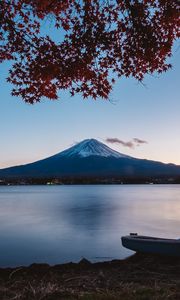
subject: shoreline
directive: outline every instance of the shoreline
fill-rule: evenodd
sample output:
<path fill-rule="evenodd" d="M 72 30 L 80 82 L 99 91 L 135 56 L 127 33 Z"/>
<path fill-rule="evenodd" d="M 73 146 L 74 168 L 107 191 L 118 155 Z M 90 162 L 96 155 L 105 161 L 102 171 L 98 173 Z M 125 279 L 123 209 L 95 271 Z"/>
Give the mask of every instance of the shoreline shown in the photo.
<path fill-rule="evenodd" d="M 0 187 L 9 186 L 76 186 L 81 185 L 85 186 L 90 185 L 110 185 L 108 186 L 115 185 L 157 185 L 178 185 L 180 184 L 180 180 L 174 181 L 165 181 L 163 180 L 155 181 L 151 180 L 153 181 L 130 181 L 122 182 L 124 181 L 116 182 L 118 181 L 107 182 L 103 182 L 99 181 L 95 182 L 69 182 L 57 184 L 45 182 L 46 183 L 21 183 L 11 182 L 3 183 L 3 185 L 0 181 Z"/>
<path fill-rule="evenodd" d="M 138 300 L 169 299 L 171 300 L 180 299 L 180 258 L 162 256 L 137 253 L 125 259 L 91 263 L 87 259 L 83 259 L 78 263 L 68 263 L 55 265 L 51 266 L 47 264 L 33 264 L 27 267 L 20 266 L 15 268 L 0 268 L 0 300 L 6 300 L 16 299 L 21 300 L 61 300 L 73 300 L 77 299 L 88 300 L 112 300 L 116 299 L 129 300 L 133 299 Z"/>

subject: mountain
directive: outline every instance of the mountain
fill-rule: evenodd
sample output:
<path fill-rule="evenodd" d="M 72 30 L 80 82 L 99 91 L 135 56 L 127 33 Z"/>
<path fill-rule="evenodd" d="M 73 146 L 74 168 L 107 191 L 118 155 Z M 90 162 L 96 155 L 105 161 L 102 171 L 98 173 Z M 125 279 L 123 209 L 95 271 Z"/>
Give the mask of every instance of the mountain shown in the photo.
<path fill-rule="evenodd" d="M 101 178 L 124 177 L 128 178 L 147 177 L 169 177 L 180 176 L 180 166 L 142 159 L 138 159 L 133 157 L 122 154 L 110 148 L 106 145 L 94 139 L 87 139 L 72 147 L 48 158 L 32 163 L 24 165 L 12 167 L 0 170 L 0 179 L 11 178 L 78 178 Z"/>
<path fill-rule="evenodd" d="M 85 140 L 66 150 L 65 150 L 56 155 L 59 157 L 76 157 L 74 156 L 84 157 L 95 156 L 106 157 L 125 158 L 130 157 L 120 153 L 112 149 L 106 145 L 100 142 L 95 139 L 87 139 Z"/>

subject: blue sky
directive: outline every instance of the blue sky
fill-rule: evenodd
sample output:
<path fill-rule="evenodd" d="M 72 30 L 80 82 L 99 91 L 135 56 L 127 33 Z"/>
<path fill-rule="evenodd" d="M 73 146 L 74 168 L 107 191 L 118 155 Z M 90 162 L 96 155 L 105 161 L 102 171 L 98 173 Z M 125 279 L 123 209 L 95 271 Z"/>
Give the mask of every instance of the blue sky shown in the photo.
<path fill-rule="evenodd" d="M 5 80 L 8 70 L 7 62 L 0 66 L 0 144 L 0 168 L 14 165 L 23 164 L 41 159 L 49 156 L 61 151 L 77 142 L 87 138 L 96 138 L 103 142 L 108 138 L 117 138 L 126 142 L 136 138 L 149 142 L 133 149 L 117 144 L 109 144 L 107 145 L 118 151 L 135 157 L 175 163 L 180 165 L 180 140 L 179 136 L 180 122 L 180 64 L 178 47 L 177 43 L 174 48 L 173 56 L 170 61 L 173 65 L 173 69 L 159 76 L 147 76 L 144 81 L 145 86 L 134 80 L 122 78 L 115 85 L 109 101 L 103 100 L 83 100 L 81 96 L 70 97 L 68 92 L 59 93 L 59 100 L 54 102 L 46 100 L 32 106 L 24 103 L 21 99 L 11 96 L 11 87 Z"/>

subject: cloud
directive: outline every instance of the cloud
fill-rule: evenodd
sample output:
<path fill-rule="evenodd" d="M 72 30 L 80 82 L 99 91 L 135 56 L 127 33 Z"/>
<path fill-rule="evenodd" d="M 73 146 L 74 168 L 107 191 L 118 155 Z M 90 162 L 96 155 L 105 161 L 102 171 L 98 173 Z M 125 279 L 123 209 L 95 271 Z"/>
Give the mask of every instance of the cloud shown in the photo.
<path fill-rule="evenodd" d="M 106 142 L 114 144 L 114 143 L 123 145 L 124 147 L 133 148 L 134 148 L 134 144 L 133 141 L 128 141 L 126 142 L 121 140 L 117 138 L 108 138 L 107 137 Z"/>
<path fill-rule="evenodd" d="M 147 144 L 148 142 L 144 140 L 142 140 L 138 138 L 133 138 L 133 140 L 136 144 L 140 145 L 141 144 Z"/>
<path fill-rule="evenodd" d="M 138 138 L 133 138 L 133 139 L 129 141 L 125 141 L 121 140 L 118 138 L 106 138 L 106 140 L 104 140 L 108 143 L 115 144 L 119 144 L 125 147 L 127 147 L 131 149 L 136 148 L 134 147 L 139 146 L 143 144 L 147 144 L 148 142 L 144 140 L 142 140 Z"/>

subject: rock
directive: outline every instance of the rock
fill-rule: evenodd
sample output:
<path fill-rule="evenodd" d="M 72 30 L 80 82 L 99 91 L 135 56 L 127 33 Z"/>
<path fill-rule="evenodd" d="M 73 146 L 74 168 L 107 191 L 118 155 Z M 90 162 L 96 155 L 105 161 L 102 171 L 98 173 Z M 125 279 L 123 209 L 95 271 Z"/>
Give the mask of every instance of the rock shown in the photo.
<path fill-rule="evenodd" d="M 80 260 L 78 264 L 81 266 L 86 266 L 91 265 L 91 262 L 85 258 L 84 258 Z"/>

